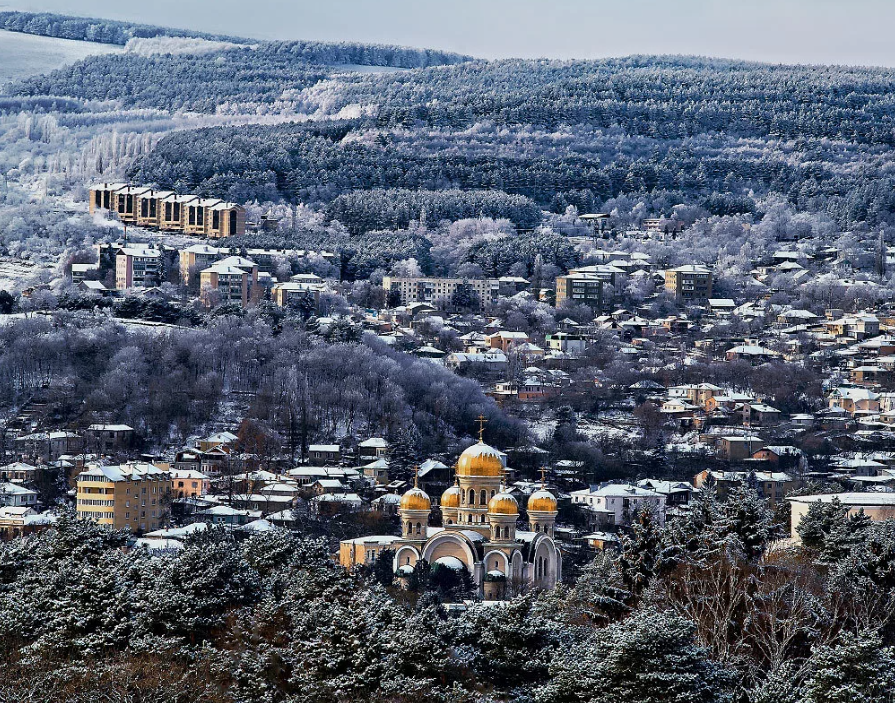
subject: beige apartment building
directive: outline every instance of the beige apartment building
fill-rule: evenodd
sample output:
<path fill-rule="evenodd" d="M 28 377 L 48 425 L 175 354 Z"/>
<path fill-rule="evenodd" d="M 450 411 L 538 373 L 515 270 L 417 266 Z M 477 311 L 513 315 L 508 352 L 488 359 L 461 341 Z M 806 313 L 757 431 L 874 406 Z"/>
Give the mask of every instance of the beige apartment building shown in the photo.
<path fill-rule="evenodd" d="M 713 275 L 710 269 L 701 265 L 686 265 L 665 271 L 665 285 L 666 291 L 680 301 L 706 300 L 712 296 Z"/>
<path fill-rule="evenodd" d="M 462 286 L 466 285 L 475 293 L 478 298 L 481 310 L 489 308 L 498 297 L 499 283 L 498 279 L 473 279 L 422 277 L 401 277 L 385 276 L 383 280 L 383 287 L 387 291 L 395 291 L 399 294 L 401 306 L 422 302 L 438 306 L 440 303 L 449 305 L 451 297 Z"/>
<path fill-rule="evenodd" d="M 170 473 L 151 464 L 133 462 L 116 466 L 91 465 L 77 476 L 77 514 L 79 518 L 92 520 L 100 524 L 112 526 L 117 529 L 129 529 L 135 532 L 159 529 L 166 522 L 172 483 Z"/>

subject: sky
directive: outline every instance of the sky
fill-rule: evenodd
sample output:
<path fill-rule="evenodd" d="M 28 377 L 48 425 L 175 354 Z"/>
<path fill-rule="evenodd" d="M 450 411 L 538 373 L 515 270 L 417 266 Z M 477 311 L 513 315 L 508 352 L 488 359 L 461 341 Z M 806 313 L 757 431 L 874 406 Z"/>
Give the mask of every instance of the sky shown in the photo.
<path fill-rule="evenodd" d="M 0 2 L 5 9 L 37 10 L 135 21 L 265 39 L 308 39 L 391 43 L 456 51 L 486 58 L 516 57 L 591 58 L 637 54 L 686 54 L 747 59 L 777 63 L 830 63 L 895 66 L 895 41 L 891 41 L 895 15 L 894 0 L 313 0 L 151 0 L 147 2 L 112 0 L 17 0 L 5 6 Z"/>

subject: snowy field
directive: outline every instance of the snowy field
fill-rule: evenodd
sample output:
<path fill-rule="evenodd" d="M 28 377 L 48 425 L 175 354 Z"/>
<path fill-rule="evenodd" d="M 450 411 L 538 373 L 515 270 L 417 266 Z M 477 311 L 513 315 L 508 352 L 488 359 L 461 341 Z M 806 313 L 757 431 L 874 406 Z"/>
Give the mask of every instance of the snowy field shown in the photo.
<path fill-rule="evenodd" d="M 0 30 L 0 88 L 8 82 L 47 72 L 84 58 L 90 55 L 106 53 L 118 53 L 123 51 L 123 47 L 104 44 L 37 36 Z"/>

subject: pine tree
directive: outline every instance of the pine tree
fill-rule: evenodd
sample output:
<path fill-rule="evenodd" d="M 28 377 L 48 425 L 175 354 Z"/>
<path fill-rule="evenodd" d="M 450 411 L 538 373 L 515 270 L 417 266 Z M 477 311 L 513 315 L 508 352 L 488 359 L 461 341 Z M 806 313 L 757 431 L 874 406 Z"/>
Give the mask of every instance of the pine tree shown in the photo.
<path fill-rule="evenodd" d="M 883 647 L 879 635 L 874 633 L 854 634 L 844 633 L 839 644 L 831 647 L 823 647 L 813 653 L 808 663 L 809 671 L 798 703 L 878 703 L 892 699 L 895 694 L 895 654 L 890 647 Z"/>

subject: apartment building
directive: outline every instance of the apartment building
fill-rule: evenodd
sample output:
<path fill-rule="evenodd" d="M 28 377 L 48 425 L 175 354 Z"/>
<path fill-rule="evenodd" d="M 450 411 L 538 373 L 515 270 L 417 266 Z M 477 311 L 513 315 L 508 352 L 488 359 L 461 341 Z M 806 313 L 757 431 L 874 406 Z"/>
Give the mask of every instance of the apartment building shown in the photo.
<path fill-rule="evenodd" d="M 198 201 L 198 197 L 194 195 L 187 195 L 173 194 L 161 200 L 161 208 L 159 224 L 159 229 L 163 231 L 184 231 L 184 226 L 185 214 L 187 206 L 195 201 Z"/>
<path fill-rule="evenodd" d="M 127 183 L 104 183 L 93 186 L 90 190 L 89 207 L 89 211 L 92 216 L 98 210 L 104 210 L 111 211 L 117 208 L 117 202 L 116 193 L 121 190 L 127 187 Z"/>
<path fill-rule="evenodd" d="M 172 482 L 170 473 L 151 464 L 133 462 L 116 466 L 91 465 L 77 476 L 77 514 L 79 518 L 92 520 L 100 524 L 109 525 L 117 529 L 127 529 L 143 532 L 158 529 L 166 522 Z"/>
<path fill-rule="evenodd" d="M 159 229 L 164 198 L 165 199 L 175 194 L 171 191 L 162 191 L 152 188 L 136 196 L 136 224 L 141 227 L 154 228 Z"/>
<path fill-rule="evenodd" d="M 246 210 L 238 204 L 217 199 L 205 199 L 195 195 L 183 194 L 142 186 L 134 186 L 124 183 L 102 183 L 90 187 L 89 208 L 91 214 L 98 210 L 114 211 L 122 222 L 163 231 L 174 231 L 216 238 L 244 235 L 246 226 Z"/>
<path fill-rule="evenodd" d="M 200 273 L 203 270 L 208 268 L 218 261 L 225 252 L 226 254 L 226 249 L 221 249 L 205 244 L 197 244 L 184 249 L 179 252 L 179 260 L 180 280 L 183 285 L 188 285 L 192 274 Z"/>
<path fill-rule="evenodd" d="M 712 296 L 713 275 L 707 267 L 700 265 L 686 265 L 665 271 L 665 290 L 679 300 L 683 302 L 701 300 L 706 300 Z"/>
<path fill-rule="evenodd" d="M 555 304 L 559 306 L 566 301 L 587 305 L 597 311 L 602 310 L 603 288 L 604 279 L 595 274 L 587 273 L 570 273 L 566 275 L 557 277 L 555 286 L 556 294 Z"/>
<path fill-rule="evenodd" d="M 302 300 L 306 300 L 315 310 L 319 309 L 320 294 L 325 290 L 325 284 L 320 282 L 290 281 L 283 283 L 276 283 L 271 290 L 271 298 L 276 305 L 285 308 L 296 305 Z"/>
<path fill-rule="evenodd" d="M 204 304 L 210 307 L 217 304 L 228 303 L 237 303 L 243 306 L 248 304 L 251 287 L 251 274 L 241 268 L 220 262 L 200 272 L 200 286 L 201 294 Z"/>
<path fill-rule="evenodd" d="M 461 287 L 466 286 L 475 294 L 478 300 L 480 311 L 489 308 L 498 297 L 499 289 L 499 281 L 495 279 L 473 279 L 422 277 L 401 277 L 385 276 L 383 280 L 383 287 L 388 291 L 395 291 L 400 297 L 400 304 L 405 306 L 415 303 L 425 303 L 450 307 L 450 299 Z"/>
<path fill-rule="evenodd" d="M 134 288 L 149 288 L 158 286 L 162 282 L 163 272 L 163 259 L 159 250 L 134 245 L 122 248 L 116 256 L 116 287 L 119 291 Z"/>

